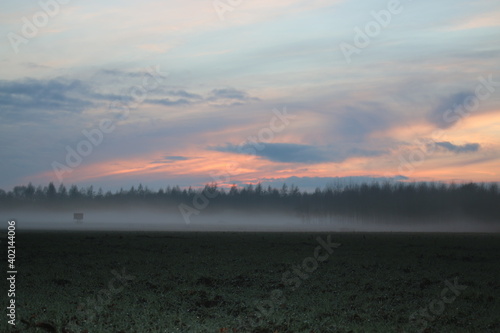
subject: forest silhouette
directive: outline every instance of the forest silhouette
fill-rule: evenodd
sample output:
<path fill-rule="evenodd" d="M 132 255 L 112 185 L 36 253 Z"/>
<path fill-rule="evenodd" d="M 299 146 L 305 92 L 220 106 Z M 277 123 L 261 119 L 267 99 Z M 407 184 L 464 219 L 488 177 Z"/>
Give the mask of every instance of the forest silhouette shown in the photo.
<path fill-rule="evenodd" d="M 10 191 L 0 190 L 0 209 L 49 210 L 115 209 L 119 210 L 141 208 L 178 212 L 180 205 L 208 213 L 219 213 L 227 210 L 245 213 L 286 213 L 306 218 L 313 217 L 331 218 L 336 217 L 345 217 L 361 219 L 407 219 L 414 220 L 431 219 L 436 220 L 459 219 L 500 222 L 500 192 L 497 184 L 470 183 L 460 184 L 448 184 L 433 182 L 411 183 L 388 183 L 367 184 L 340 186 L 327 186 L 323 189 L 318 188 L 313 192 L 301 191 L 297 186 L 284 184 L 281 188 L 264 187 L 260 184 L 241 187 L 234 185 L 228 189 L 220 188 L 214 182 L 198 189 L 188 188 L 182 189 L 178 186 L 168 186 L 155 191 L 141 185 L 125 190 L 112 191 L 95 190 L 93 186 L 79 188 L 75 184 L 67 188 L 62 184 L 57 187 L 52 183 L 45 186 L 16 186 Z"/>

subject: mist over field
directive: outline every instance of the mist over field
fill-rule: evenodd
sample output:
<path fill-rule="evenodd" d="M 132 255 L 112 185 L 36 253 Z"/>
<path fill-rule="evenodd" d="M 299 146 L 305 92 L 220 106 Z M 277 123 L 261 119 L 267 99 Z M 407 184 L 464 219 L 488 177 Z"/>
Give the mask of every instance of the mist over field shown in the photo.
<path fill-rule="evenodd" d="M 166 212 L 145 209 L 117 210 L 84 210 L 84 219 L 80 224 L 73 220 L 73 211 L 9 211 L 0 213 L 1 220 L 16 220 L 17 228 L 20 232 L 31 230 L 64 231 L 227 231 L 236 232 L 240 231 L 249 232 L 255 231 L 264 232 L 298 232 L 302 231 L 335 232 L 500 232 L 499 224 L 461 219 L 436 221 L 424 220 L 418 222 L 406 220 L 382 220 L 378 219 L 366 220 L 341 217 L 315 217 L 305 218 L 290 214 L 268 213 L 253 213 L 232 212 L 208 213 L 190 216 L 189 222 L 185 221 L 180 213 Z"/>
<path fill-rule="evenodd" d="M 500 209 L 497 204 L 500 199 L 500 192 L 497 184 L 476 184 L 448 185 L 435 183 L 403 184 L 365 184 L 336 188 L 328 187 L 311 192 L 301 191 L 296 186 L 277 188 L 263 188 L 261 184 L 239 188 L 234 186 L 228 191 L 210 183 L 199 189 L 181 189 L 175 186 L 155 191 L 141 187 L 103 194 L 101 190 L 96 193 L 92 188 L 79 188 L 71 185 L 69 192 L 62 184 L 58 189 L 51 183 L 46 187 L 18 186 L 0 197 L 1 218 L 6 219 L 17 219 L 19 230 L 69 230 L 92 231 L 96 230 L 161 231 L 279 231 L 284 232 L 305 231 L 353 232 L 500 232 Z M 75 221 L 73 213 L 83 213 L 83 221 Z"/>

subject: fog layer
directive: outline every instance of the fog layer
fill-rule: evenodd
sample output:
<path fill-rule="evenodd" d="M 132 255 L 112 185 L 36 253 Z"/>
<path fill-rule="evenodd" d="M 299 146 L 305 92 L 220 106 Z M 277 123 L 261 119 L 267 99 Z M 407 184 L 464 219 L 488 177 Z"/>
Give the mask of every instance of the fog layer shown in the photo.
<path fill-rule="evenodd" d="M 226 212 L 214 214 L 208 214 L 191 215 L 189 219 L 185 219 L 181 213 L 167 213 L 142 209 L 124 211 L 102 210 L 92 210 L 84 211 L 84 219 L 78 223 L 73 219 L 73 212 L 68 211 L 58 212 L 36 211 L 9 211 L 0 213 L 0 217 L 6 224 L 8 220 L 16 220 L 16 227 L 17 231 L 28 230 L 95 231 L 263 231 L 280 231 L 287 232 L 310 231 L 353 232 L 500 232 L 500 225 L 491 223 L 458 219 L 443 221 L 435 221 L 423 220 L 419 221 L 403 220 L 382 221 L 378 220 L 358 220 L 350 218 L 322 218 L 316 217 L 307 219 L 292 215 L 263 213 L 259 214 L 247 214 L 239 212 Z"/>

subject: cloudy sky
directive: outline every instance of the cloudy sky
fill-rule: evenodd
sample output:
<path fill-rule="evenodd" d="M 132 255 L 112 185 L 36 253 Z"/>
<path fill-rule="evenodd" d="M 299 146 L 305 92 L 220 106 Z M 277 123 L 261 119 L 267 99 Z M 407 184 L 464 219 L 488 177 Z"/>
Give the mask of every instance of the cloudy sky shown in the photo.
<path fill-rule="evenodd" d="M 500 181 L 500 2 L 489 0 L 398 1 L 324 0 L 221 0 L 147 1 L 5 0 L 0 5 L 0 188 L 9 189 L 14 185 L 55 183 L 90 185 L 111 189 L 142 183 L 153 188 L 167 185 L 194 186 L 214 181 L 224 184 L 278 181 L 292 177 L 317 181 L 322 177 L 368 176 L 385 177 L 400 175 L 416 180 Z"/>

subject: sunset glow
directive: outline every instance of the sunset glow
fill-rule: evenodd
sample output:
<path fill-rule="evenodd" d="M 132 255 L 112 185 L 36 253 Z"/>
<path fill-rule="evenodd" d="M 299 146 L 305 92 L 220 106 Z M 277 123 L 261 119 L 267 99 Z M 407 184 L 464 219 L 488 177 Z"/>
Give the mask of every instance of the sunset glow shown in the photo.
<path fill-rule="evenodd" d="M 496 182 L 500 180 L 500 78 L 499 66 L 500 4 L 494 1 L 400 1 L 393 9 L 387 1 L 244 1 L 228 10 L 218 9 L 212 1 L 185 1 L 101 2 L 94 1 L 61 3 L 49 10 L 35 2 L 23 4 L 11 0 L 1 3 L 0 46 L 0 135 L 2 146 L 0 153 L 0 188 L 9 189 L 16 185 L 56 183 L 90 185 L 113 190 L 141 183 L 154 189 L 171 185 L 200 187 L 213 181 L 224 187 L 300 177 L 324 177 L 325 184 L 336 177 L 364 176 L 375 177 L 405 176 L 412 180 Z M 48 21 L 31 23 L 37 16 Z"/>

